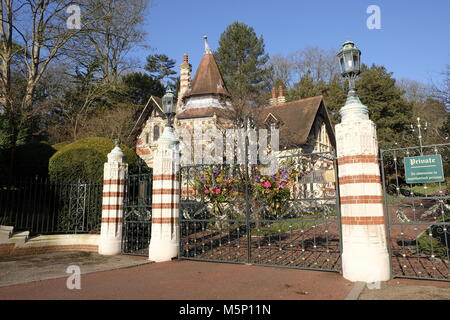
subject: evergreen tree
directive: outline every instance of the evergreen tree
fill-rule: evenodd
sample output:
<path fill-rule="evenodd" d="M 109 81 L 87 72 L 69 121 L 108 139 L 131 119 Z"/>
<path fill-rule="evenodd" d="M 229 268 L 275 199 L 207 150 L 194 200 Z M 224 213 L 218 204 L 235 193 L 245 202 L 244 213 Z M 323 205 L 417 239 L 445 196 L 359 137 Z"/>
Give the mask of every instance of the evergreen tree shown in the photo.
<path fill-rule="evenodd" d="M 345 104 L 347 96 L 347 92 L 343 88 L 342 78 L 338 75 L 335 75 L 331 81 L 326 87 L 323 94 L 326 107 L 327 107 L 333 125 L 339 124 L 340 118 L 339 111 Z"/>
<path fill-rule="evenodd" d="M 321 95 L 325 89 L 325 82 L 321 81 L 316 82 L 311 76 L 311 72 L 309 71 L 303 75 L 298 83 L 294 84 L 294 87 L 289 91 L 289 95 L 290 99 L 295 100 L 308 98 L 316 96 Z"/>
<path fill-rule="evenodd" d="M 145 105 L 150 97 L 153 95 L 161 98 L 164 94 L 165 90 L 160 81 L 155 80 L 150 76 L 146 74 L 138 72 L 134 72 L 127 75 L 123 77 L 123 81 L 125 85 L 128 96 L 128 102 L 132 104 Z"/>
<path fill-rule="evenodd" d="M 376 124 L 380 147 L 411 144 L 411 142 L 406 139 L 413 113 L 412 104 L 402 97 L 404 92 L 396 86 L 396 80 L 392 77 L 392 73 L 388 72 L 384 66 L 373 65 L 369 68 L 362 64 L 362 72 L 360 78 L 356 84 L 358 95 L 362 103 L 366 105 L 369 109 L 371 119 Z"/>
<path fill-rule="evenodd" d="M 153 79 L 160 81 L 164 80 L 168 76 L 171 81 L 175 81 L 175 78 L 171 77 L 171 76 L 176 74 L 175 70 L 171 70 L 175 67 L 175 60 L 171 59 L 165 54 L 155 54 L 147 56 L 147 63 L 144 69 L 149 72 Z"/>
<path fill-rule="evenodd" d="M 258 38 L 253 28 L 243 23 L 237 22 L 230 24 L 222 34 L 219 41 L 219 47 L 215 55 L 216 60 L 223 77 L 228 90 L 235 99 L 248 101 L 256 101 L 262 89 L 268 89 L 268 83 L 267 83 L 269 68 L 267 68 L 267 64 L 269 57 L 265 52 L 265 48 L 264 41 L 262 36 Z"/>

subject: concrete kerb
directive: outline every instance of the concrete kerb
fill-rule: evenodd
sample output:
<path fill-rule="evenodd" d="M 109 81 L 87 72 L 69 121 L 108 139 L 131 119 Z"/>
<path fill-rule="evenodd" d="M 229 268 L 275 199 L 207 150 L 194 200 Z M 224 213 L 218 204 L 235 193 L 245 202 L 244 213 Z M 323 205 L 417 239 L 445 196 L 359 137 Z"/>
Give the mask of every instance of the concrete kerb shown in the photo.
<path fill-rule="evenodd" d="M 366 283 L 364 282 L 356 282 L 353 287 L 352 289 L 346 297 L 345 300 L 358 300 L 361 294 L 366 286 Z"/>

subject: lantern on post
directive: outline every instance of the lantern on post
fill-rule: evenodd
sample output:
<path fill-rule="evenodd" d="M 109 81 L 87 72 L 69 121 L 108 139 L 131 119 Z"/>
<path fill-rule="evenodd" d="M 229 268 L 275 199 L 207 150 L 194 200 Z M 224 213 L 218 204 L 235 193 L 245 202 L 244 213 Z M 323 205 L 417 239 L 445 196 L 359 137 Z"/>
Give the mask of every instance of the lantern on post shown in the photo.
<path fill-rule="evenodd" d="M 368 108 L 364 105 L 361 102 L 357 95 L 355 82 L 358 76 L 361 72 L 361 61 L 360 63 L 361 52 L 352 41 L 346 41 L 337 55 L 342 77 L 349 81 L 349 90 L 345 106 L 339 111 L 342 119 L 346 118 L 355 120 L 356 118 L 367 119 L 369 113 Z"/>
<path fill-rule="evenodd" d="M 167 117 L 167 122 L 166 126 L 169 127 L 173 127 L 173 121 L 175 114 L 175 103 L 174 105 L 175 96 L 170 88 L 171 87 L 168 87 L 165 94 L 162 99 L 163 109 L 163 111 Z"/>
<path fill-rule="evenodd" d="M 350 90 L 355 90 L 355 82 L 356 78 L 360 73 L 360 61 L 361 51 L 357 48 L 353 42 L 348 41 L 344 43 L 342 48 L 337 55 L 339 61 L 339 65 L 341 70 L 341 74 L 344 78 L 349 80 L 349 86 Z"/>

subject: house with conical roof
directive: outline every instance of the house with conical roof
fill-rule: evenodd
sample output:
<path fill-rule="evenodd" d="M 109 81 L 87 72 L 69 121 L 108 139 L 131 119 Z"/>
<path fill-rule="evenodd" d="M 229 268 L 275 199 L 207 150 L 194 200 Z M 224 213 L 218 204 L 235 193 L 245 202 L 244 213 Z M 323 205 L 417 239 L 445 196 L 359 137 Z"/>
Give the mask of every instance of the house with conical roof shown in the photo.
<path fill-rule="evenodd" d="M 191 77 L 192 67 L 186 53 L 180 68 L 180 88 L 174 125 L 176 129 L 190 130 L 190 145 L 205 145 L 202 135 L 195 134 L 194 130 L 200 130 L 204 132 L 209 129 L 217 129 L 221 130 L 234 127 L 233 119 L 229 116 L 234 112 L 230 94 L 227 89 L 205 35 L 204 40 L 205 46 L 203 56 L 192 81 Z M 334 150 L 335 146 L 334 131 L 322 96 L 286 102 L 281 86 L 277 96 L 275 87 L 272 91 L 272 96 L 268 106 L 255 109 L 256 127 L 268 129 L 275 128 L 280 131 L 280 149 L 284 150 L 312 152 L 325 152 Z M 160 98 L 151 97 L 136 123 L 134 131 L 137 138 L 136 152 L 149 166 L 153 167 L 153 155 L 157 147 L 157 141 L 162 133 L 165 123 L 165 119 Z M 181 140 L 186 139 L 185 135 L 180 137 Z"/>
<path fill-rule="evenodd" d="M 223 127 L 225 122 L 219 119 L 221 114 L 225 114 L 228 110 L 232 110 L 230 95 L 226 87 L 219 69 L 208 43 L 207 36 L 204 37 L 205 47 L 204 54 L 194 78 L 191 82 L 191 75 L 192 67 L 189 61 L 188 55 L 184 54 L 183 64 L 180 67 L 180 90 L 178 94 L 178 100 L 174 125 L 176 129 L 181 128 L 192 131 L 200 128 L 204 131 L 216 128 Z M 162 133 L 165 122 L 165 116 L 162 110 L 161 98 L 151 97 L 140 116 L 133 130 L 138 135 L 136 150 L 137 154 L 146 162 L 148 166 L 152 167 L 153 163 L 153 155 L 157 147 L 157 141 Z M 194 135 L 191 144 L 198 144 L 203 143 Z"/>

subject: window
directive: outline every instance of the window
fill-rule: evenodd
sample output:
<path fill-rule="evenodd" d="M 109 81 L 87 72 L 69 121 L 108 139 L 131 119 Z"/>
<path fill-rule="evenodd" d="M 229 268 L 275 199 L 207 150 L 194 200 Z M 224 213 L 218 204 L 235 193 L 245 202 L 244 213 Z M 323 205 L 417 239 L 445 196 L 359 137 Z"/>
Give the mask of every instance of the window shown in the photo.
<path fill-rule="evenodd" d="M 159 125 L 155 124 L 153 128 L 153 141 L 155 142 L 159 139 L 160 135 L 160 129 Z"/>

